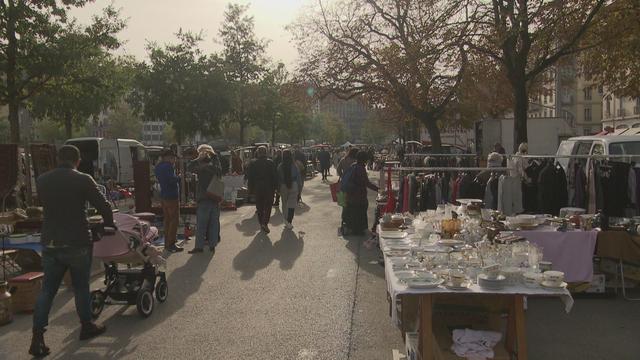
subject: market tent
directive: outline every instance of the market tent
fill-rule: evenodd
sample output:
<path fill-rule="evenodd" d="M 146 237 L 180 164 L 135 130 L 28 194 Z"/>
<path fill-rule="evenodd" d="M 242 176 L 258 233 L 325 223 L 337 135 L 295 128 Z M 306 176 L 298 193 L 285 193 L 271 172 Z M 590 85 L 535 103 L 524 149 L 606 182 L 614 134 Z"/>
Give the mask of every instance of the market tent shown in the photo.
<path fill-rule="evenodd" d="M 340 146 L 344 148 L 351 146 L 353 144 L 348 141 L 346 142 L 342 145 Z"/>

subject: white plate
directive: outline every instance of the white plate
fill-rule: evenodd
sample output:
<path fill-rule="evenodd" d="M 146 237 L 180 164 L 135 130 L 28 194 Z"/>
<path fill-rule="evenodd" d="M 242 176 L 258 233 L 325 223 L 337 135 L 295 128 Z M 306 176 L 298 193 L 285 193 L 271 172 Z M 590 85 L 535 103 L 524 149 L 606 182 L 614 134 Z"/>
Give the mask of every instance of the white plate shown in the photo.
<path fill-rule="evenodd" d="M 400 258 L 409 256 L 411 252 L 410 251 L 409 249 L 405 250 L 396 250 L 390 249 L 385 251 L 385 254 L 389 257 L 397 258 L 400 257 Z"/>
<path fill-rule="evenodd" d="M 415 278 L 416 278 L 416 274 L 414 271 L 410 270 L 399 270 L 394 272 L 395 276 L 397 277 L 399 281 L 405 282 L 410 279 Z"/>
<path fill-rule="evenodd" d="M 457 202 L 461 204 L 468 205 L 473 203 L 482 204 L 483 202 L 483 200 L 479 199 L 466 199 L 462 198 L 464 199 L 456 199 Z"/>
<path fill-rule="evenodd" d="M 423 278 L 417 279 L 419 278 L 413 278 L 415 279 L 410 279 L 406 281 L 408 287 L 420 289 L 428 289 L 437 287 L 442 284 L 444 280 L 436 278 L 429 279 Z"/>
<path fill-rule="evenodd" d="M 410 245 L 411 243 L 411 241 L 407 239 L 404 239 L 400 240 L 385 240 L 384 243 L 385 246 L 391 246 L 406 245 Z"/>
<path fill-rule="evenodd" d="M 437 241 L 438 245 L 444 246 L 448 246 L 450 247 L 454 246 L 463 245 L 464 243 L 465 242 L 461 240 L 447 239 L 442 239 L 442 240 Z"/>
<path fill-rule="evenodd" d="M 487 274 L 482 273 L 478 275 L 478 278 L 480 278 L 485 281 L 492 282 L 502 282 L 506 280 L 506 277 L 503 275 L 499 275 L 495 278 L 489 278 Z"/>
<path fill-rule="evenodd" d="M 471 284 L 469 281 L 466 281 L 461 284 L 461 286 L 454 286 L 451 282 L 447 281 L 449 282 L 444 283 L 444 285 L 447 289 L 452 290 L 468 290 Z"/>
<path fill-rule="evenodd" d="M 389 232 L 385 231 L 381 231 L 380 235 L 382 238 L 393 239 L 402 239 L 408 236 L 408 233 L 403 231 L 404 232 L 397 231 L 393 231 Z"/>
<path fill-rule="evenodd" d="M 543 281 L 541 284 L 542 287 L 550 289 L 562 289 L 566 288 L 568 284 L 565 282 L 563 282 L 559 285 L 551 285 L 553 284 L 547 281 Z"/>

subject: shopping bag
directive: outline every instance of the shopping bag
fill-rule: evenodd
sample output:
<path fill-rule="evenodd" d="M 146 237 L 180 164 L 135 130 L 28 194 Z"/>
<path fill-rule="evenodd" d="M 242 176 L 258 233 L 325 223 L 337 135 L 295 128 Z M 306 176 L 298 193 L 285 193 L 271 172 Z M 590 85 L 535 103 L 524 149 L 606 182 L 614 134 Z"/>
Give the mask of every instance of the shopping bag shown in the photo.
<path fill-rule="evenodd" d="M 337 201 L 339 206 L 344 207 L 346 206 L 346 193 L 344 192 L 338 192 L 337 195 Z"/>
<path fill-rule="evenodd" d="M 215 198 L 219 198 L 220 200 L 224 200 L 225 188 L 224 182 L 223 182 L 222 178 L 218 176 L 214 176 L 208 186 L 206 192 L 207 196 Z"/>
<path fill-rule="evenodd" d="M 340 184 L 339 182 L 331 184 L 330 185 L 330 189 L 333 202 L 337 202 L 338 201 L 337 194 L 339 190 Z"/>

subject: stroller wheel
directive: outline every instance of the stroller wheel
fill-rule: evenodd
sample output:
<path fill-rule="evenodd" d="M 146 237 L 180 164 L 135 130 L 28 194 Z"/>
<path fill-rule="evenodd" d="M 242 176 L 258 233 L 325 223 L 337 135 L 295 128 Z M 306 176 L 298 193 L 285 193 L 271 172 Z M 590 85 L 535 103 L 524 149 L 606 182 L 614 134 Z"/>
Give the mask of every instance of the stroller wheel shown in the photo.
<path fill-rule="evenodd" d="M 100 315 L 104 308 L 105 302 L 105 297 L 104 293 L 100 290 L 95 290 L 91 292 L 90 296 L 91 312 L 92 318 L 96 319 Z"/>
<path fill-rule="evenodd" d="M 156 285 L 155 289 L 155 293 L 156 299 L 160 302 L 165 302 L 168 296 L 168 284 L 166 280 L 160 280 Z"/>
<path fill-rule="evenodd" d="M 153 311 L 154 307 L 154 300 L 153 295 L 151 290 L 145 287 L 143 287 L 138 291 L 136 305 L 138 311 L 141 316 L 145 318 L 150 316 Z"/>

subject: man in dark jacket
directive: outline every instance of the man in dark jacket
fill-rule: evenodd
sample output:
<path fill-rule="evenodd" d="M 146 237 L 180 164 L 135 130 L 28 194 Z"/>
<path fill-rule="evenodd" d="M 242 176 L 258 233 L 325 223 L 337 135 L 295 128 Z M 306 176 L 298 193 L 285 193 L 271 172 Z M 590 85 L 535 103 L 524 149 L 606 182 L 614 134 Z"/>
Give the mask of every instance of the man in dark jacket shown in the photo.
<path fill-rule="evenodd" d="M 256 206 L 256 210 L 261 228 L 266 234 L 270 232 L 268 225 L 270 218 L 274 195 L 277 185 L 276 167 L 272 160 L 267 157 L 267 148 L 261 145 L 257 150 L 257 159 L 252 162 L 248 168 L 248 182 L 249 192 L 255 195 Z"/>
<path fill-rule="evenodd" d="M 176 157 L 172 150 L 165 150 L 162 155 L 162 160 L 155 166 L 155 175 L 160 185 L 161 192 L 160 195 L 163 213 L 165 245 L 165 250 L 172 252 L 178 252 L 183 251 L 183 248 L 177 246 L 176 243 L 179 220 L 179 188 L 180 178 L 176 175 L 174 167 Z"/>
<path fill-rule="evenodd" d="M 41 291 L 38 297 L 33 318 L 33 336 L 29 353 L 37 357 L 47 355 L 50 349 L 45 345 L 43 335 L 48 324 L 48 316 L 55 296 L 65 273 L 70 270 L 75 299 L 76 309 L 81 321 L 80 340 L 90 339 L 101 334 L 107 329 L 103 326 L 93 323 L 91 315 L 90 292 L 89 286 L 92 257 L 92 239 L 87 214 L 87 201 L 98 210 L 106 227 L 114 227 L 112 210 L 109 203 L 93 179 L 88 175 L 76 170 L 80 162 L 80 151 L 74 146 L 66 145 L 61 147 L 58 153 L 59 167 L 40 176 L 36 182 L 39 199 L 43 206 L 44 218 L 41 237 L 41 242 L 43 246 L 42 259 L 44 278 Z"/>
<path fill-rule="evenodd" d="M 322 174 L 322 180 L 327 180 L 331 163 L 331 156 L 329 152 L 328 152 L 326 148 L 322 148 L 322 149 L 318 154 L 318 159 L 319 161 Z"/>

